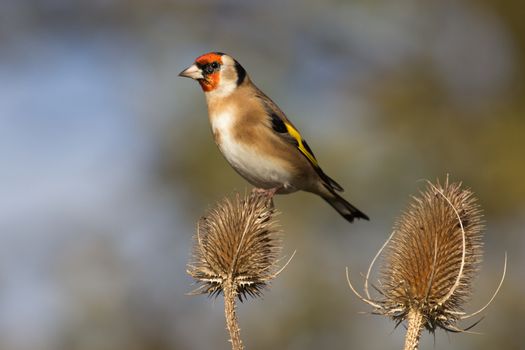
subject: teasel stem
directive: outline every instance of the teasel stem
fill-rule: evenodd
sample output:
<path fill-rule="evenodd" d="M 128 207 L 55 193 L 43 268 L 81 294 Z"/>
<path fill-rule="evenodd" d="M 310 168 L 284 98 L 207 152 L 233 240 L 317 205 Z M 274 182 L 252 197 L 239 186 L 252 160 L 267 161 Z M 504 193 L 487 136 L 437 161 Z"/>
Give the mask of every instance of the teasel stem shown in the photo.
<path fill-rule="evenodd" d="M 243 345 L 240 335 L 240 330 L 236 312 L 236 299 L 242 302 L 250 296 L 255 297 L 262 295 L 263 290 L 268 288 L 271 281 L 281 273 L 292 259 L 295 252 L 283 266 L 279 268 L 281 248 L 280 231 L 274 218 L 276 212 L 272 202 L 266 194 L 254 191 L 242 197 L 238 193 L 231 198 L 226 198 L 221 201 L 205 215 L 199 221 L 194 239 L 193 253 L 187 271 L 196 281 L 200 286 L 190 294 L 207 294 L 211 296 L 224 295 L 224 301 L 226 325 L 233 350 L 243 350 Z"/>
<path fill-rule="evenodd" d="M 240 335 L 240 329 L 236 313 L 236 304 L 235 299 L 237 298 L 238 294 L 236 285 L 232 276 L 229 276 L 225 282 L 223 289 L 224 294 L 225 314 L 226 322 L 228 331 L 230 335 L 230 341 L 232 344 L 232 350 L 242 350 L 244 349 Z"/>
<path fill-rule="evenodd" d="M 415 308 L 411 308 L 407 316 L 407 321 L 408 325 L 407 332 L 405 337 L 405 341 L 404 350 L 417 350 L 421 333 L 423 329 L 424 324 L 423 323 L 423 316 L 422 312 Z"/>

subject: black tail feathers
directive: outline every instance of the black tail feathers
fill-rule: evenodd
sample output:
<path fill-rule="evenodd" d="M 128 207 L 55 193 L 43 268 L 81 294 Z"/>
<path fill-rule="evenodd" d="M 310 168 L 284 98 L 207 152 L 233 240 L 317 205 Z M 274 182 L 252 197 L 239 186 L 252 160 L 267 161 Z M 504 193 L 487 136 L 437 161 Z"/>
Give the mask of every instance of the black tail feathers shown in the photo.
<path fill-rule="evenodd" d="M 369 220 L 369 217 L 358 209 L 348 202 L 334 191 L 330 191 L 330 196 L 323 196 L 322 198 L 332 206 L 340 215 L 344 217 L 347 221 L 352 222 L 356 219 L 360 219 Z"/>

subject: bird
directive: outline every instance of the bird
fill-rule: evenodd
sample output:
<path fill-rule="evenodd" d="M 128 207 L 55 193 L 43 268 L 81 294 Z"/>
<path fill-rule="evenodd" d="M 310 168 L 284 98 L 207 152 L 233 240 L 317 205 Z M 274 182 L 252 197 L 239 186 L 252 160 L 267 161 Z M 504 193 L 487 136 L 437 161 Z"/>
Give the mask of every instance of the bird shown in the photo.
<path fill-rule="evenodd" d="M 196 58 L 193 64 L 181 72 L 178 76 L 190 78 L 197 81 L 205 94 L 211 128 L 215 143 L 228 163 L 245 179 L 255 187 L 254 191 L 266 194 L 270 199 L 276 194 L 287 194 L 302 190 L 315 194 L 321 197 L 349 222 L 359 219 L 369 220 L 368 216 L 344 199 L 338 192 L 342 192 L 343 188 L 322 170 L 316 157 L 302 135 L 277 105 L 254 84 L 244 68 L 231 56 L 221 52 L 209 52 Z"/>

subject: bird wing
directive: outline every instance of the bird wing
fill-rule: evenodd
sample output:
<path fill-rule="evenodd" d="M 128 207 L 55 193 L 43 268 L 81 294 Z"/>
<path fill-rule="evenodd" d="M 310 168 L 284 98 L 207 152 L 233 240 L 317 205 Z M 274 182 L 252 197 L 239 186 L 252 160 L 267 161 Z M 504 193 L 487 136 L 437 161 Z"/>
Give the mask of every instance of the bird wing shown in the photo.
<path fill-rule="evenodd" d="M 283 139 L 287 142 L 295 146 L 296 149 L 306 158 L 323 181 L 327 185 L 333 190 L 343 191 L 343 188 L 335 181 L 325 174 L 319 165 L 316 158 L 308 144 L 297 129 L 287 118 L 275 103 L 263 94 L 261 97 L 266 111 L 271 123 L 272 130 Z"/>

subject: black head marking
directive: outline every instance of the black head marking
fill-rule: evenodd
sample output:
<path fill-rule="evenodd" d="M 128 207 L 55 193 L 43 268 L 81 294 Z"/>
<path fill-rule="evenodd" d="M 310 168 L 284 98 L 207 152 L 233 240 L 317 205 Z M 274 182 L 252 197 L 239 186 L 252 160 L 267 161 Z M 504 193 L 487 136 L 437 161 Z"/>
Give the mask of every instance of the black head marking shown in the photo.
<path fill-rule="evenodd" d="M 246 76 L 246 72 L 244 68 L 235 60 L 235 69 L 237 73 L 237 83 L 236 81 L 237 86 L 241 85 L 244 81 Z"/>
<path fill-rule="evenodd" d="M 196 65 L 202 70 L 203 74 L 203 75 L 207 75 L 211 74 L 220 69 L 221 66 L 219 62 L 214 61 L 214 62 L 207 63 L 205 64 L 201 64 L 197 63 Z"/>

